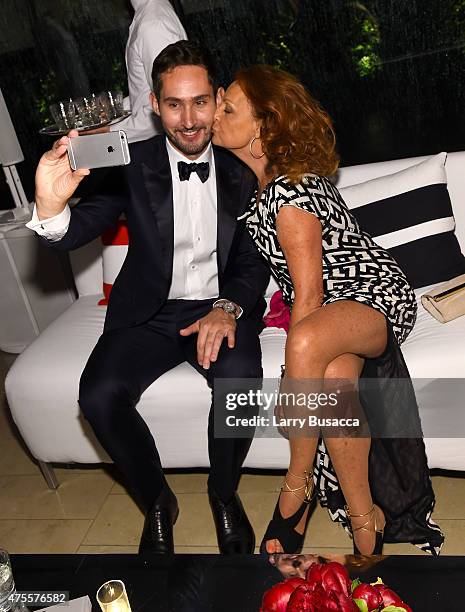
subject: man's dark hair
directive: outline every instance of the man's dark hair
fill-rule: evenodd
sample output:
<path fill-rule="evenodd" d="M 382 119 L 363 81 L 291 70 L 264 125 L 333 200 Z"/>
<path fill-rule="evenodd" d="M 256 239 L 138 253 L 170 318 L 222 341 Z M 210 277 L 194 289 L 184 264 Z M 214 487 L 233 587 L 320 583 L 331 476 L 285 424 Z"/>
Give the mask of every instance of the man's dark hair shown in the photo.
<path fill-rule="evenodd" d="M 214 90 L 215 95 L 218 87 L 215 66 L 208 50 L 196 43 L 190 41 L 182 40 L 166 46 L 155 59 L 153 63 L 152 72 L 153 92 L 159 101 L 162 85 L 162 75 L 167 72 L 179 66 L 200 66 L 205 68 L 208 74 L 208 79 Z"/>

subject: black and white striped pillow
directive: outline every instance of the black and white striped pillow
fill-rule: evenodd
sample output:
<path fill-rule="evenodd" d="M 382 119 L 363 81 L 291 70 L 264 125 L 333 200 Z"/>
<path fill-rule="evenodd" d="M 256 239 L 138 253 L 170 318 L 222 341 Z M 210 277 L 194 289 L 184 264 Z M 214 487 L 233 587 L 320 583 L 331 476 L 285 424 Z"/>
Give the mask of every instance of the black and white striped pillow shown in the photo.
<path fill-rule="evenodd" d="M 448 280 L 465 272 L 465 258 L 461 252 L 459 243 L 455 235 L 455 221 L 448 191 L 445 164 L 447 153 L 440 153 L 416 165 L 392 174 L 340 189 L 341 195 L 358 221 L 362 229 L 370 234 L 378 244 L 390 252 L 403 270 L 414 288 L 422 287 Z"/>

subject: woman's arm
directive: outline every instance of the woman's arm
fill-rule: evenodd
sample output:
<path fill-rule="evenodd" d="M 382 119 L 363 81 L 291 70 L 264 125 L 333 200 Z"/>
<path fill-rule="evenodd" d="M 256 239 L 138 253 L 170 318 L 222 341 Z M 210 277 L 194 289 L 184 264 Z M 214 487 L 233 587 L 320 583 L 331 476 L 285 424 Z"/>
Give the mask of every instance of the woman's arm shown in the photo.
<path fill-rule="evenodd" d="M 295 297 L 292 309 L 290 324 L 290 329 L 300 321 L 322 305 L 324 293 L 323 286 L 322 259 L 322 233 L 321 224 L 316 216 L 293 206 L 282 206 L 277 216 L 277 237 L 286 260 L 288 268 L 294 288 Z"/>

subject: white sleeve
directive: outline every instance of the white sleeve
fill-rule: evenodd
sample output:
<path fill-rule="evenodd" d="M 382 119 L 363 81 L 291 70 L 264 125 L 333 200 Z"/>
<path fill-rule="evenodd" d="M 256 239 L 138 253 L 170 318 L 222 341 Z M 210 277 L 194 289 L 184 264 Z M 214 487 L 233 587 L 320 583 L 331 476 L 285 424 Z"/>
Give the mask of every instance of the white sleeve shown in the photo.
<path fill-rule="evenodd" d="M 152 73 L 153 63 L 155 59 L 165 47 L 180 40 L 187 40 L 187 34 L 177 18 L 171 22 L 167 18 L 161 22 L 148 22 L 141 25 L 137 42 L 137 47 L 144 69 L 149 86 L 151 91 L 153 86 L 152 81 Z"/>
<path fill-rule="evenodd" d="M 67 204 L 64 210 L 56 216 L 41 220 L 38 217 L 35 204 L 31 220 L 31 221 L 26 224 L 26 227 L 34 231 L 39 235 L 53 242 L 61 240 L 66 233 L 70 224 L 71 214 L 69 206 Z"/>
<path fill-rule="evenodd" d="M 110 127 L 110 131 L 124 130 L 127 135 L 129 142 L 133 142 L 148 139 L 160 133 L 161 128 L 157 128 L 157 123 L 153 118 L 153 110 L 149 98 L 149 94 L 153 87 L 151 74 L 154 60 L 163 49 L 168 45 L 187 38 L 185 31 L 179 21 L 169 22 L 165 19 L 162 23 L 149 21 L 141 25 L 133 52 L 137 55 L 137 63 L 141 66 L 145 75 L 146 83 L 140 91 L 135 92 L 136 104 L 131 110 L 130 116 Z M 141 79 L 143 72 L 139 72 L 139 79 L 140 87 L 142 87 Z M 128 73 L 133 67 L 127 66 Z"/>

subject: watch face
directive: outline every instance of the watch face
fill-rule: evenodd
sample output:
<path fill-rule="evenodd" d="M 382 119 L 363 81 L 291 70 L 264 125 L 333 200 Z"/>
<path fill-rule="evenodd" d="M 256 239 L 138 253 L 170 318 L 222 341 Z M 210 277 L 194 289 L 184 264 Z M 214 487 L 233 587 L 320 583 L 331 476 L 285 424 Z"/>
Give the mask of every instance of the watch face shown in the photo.
<path fill-rule="evenodd" d="M 223 309 L 228 313 L 235 313 L 235 305 L 230 302 L 228 302 L 223 304 Z"/>

